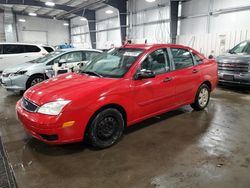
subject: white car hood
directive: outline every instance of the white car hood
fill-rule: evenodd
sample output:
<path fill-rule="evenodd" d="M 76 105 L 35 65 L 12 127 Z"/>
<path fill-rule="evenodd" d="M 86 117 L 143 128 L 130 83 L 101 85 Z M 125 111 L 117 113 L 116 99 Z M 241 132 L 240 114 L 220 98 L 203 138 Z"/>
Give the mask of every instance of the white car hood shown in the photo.
<path fill-rule="evenodd" d="M 17 66 L 13 67 L 14 68 L 9 68 L 4 70 L 3 73 L 14 73 L 21 70 L 26 70 L 31 68 L 32 67 L 38 65 L 36 63 L 26 62 L 24 63 L 22 63 Z"/>

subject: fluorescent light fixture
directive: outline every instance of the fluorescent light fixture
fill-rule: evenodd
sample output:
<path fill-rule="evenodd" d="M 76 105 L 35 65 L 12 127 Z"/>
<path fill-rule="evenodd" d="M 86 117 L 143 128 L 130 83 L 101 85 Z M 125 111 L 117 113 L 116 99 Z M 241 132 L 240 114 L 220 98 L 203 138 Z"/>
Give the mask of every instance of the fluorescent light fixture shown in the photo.
<path fill-rule="evenodd" d="M 55 6 L 55 3 L 50 1 L 45 2 L 45 5 L 48 6 L 52 7 Z"/>
<path fill-rule="evenodd" d="M 17 21 L 22 22 L 26 22 L 26 20 L 21 18 Z"/>
<path fill-rule="evenodd" d="M 150 2 L 155 2 L 157 0 L 144 0 L 147 2 L 152 3 Z"/>
<path fill-rule="evenodd" d="M 62 24 L 65 26 L 69 26 L 69 24 L 67 23 Z"/>
<path fill-rule="evenodd" d="M 88 20 L 84 17 L 80 18 L 81 21 L 86 21 Z"/>
<path fill-rule="evenodd" d="M 105 13 L 108 14 L 113 14 L 115 12 L 112 10 L 106 10 Z"/>
<path fill-rule="evenodd" d="M 27 15 L 32 16 L 37 16 L 37 14 L 32 12 L 31 12 Z"/>

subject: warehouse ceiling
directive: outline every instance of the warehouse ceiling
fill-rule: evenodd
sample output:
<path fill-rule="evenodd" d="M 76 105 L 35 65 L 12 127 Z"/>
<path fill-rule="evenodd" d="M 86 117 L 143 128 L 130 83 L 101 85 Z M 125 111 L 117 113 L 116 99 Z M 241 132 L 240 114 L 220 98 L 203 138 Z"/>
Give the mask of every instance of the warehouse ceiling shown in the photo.
<path fill-rule="evenodd" d="M 24 0 L 20 1 L 16 0 L 0 0 L 0 9 L 7 10 L 5 9 L 9 10 L 11 9 L 15 12 L 19 14 L 27 15 L 30 13 L 36 13 L 38 17 L 39 16 L 42 17 L 47 17 L 63 19 L 69 19 L 79 15 L 74 14 L 75 11 L 84 10 L 84 9 L 95 10 L 107 6 L 107 4 L 105 4 L 105 0 L 52 0 Z M 44 4 L 47 2 L 54 2 L 55 6 L 51 7 Z M 69 10 L 64 10 L 66 6 Z"/>

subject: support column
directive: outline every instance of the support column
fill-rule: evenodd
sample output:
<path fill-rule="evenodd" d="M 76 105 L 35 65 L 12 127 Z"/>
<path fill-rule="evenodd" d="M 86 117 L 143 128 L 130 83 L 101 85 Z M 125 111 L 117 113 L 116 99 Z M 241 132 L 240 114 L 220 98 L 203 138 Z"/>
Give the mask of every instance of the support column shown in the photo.
<path fill-rule="evenodd" d="M 171 43 L 175 44 L 176 42 L 177 33 L 178 23 L 178 9 L 179 1 L 172 1 L 170 0 L 170 33 Z"/>
<path fill-rule="evenodd" d="M 17 33 L 15 25 L 16 24 L 15 21 L 14 15 L 12 11 L 13 10 L 5 10 L 4 13 L 4 24 L 5 36 L 6 42 L 17 42 Z"/>

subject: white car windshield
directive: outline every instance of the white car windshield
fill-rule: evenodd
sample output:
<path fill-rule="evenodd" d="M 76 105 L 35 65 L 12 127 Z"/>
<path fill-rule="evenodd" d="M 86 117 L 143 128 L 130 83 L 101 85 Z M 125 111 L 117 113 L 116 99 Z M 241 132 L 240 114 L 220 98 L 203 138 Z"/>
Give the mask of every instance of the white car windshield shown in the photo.
<path fill-rule="evenodd" d="M 135 61 L 136 61 L 143 51 L 143 49 L 123 48 L 118 48 L 112 50 L 107 53 L 104 53 L 97 56 L 85 67 L 83 67 L 80 71 L 80 73 L 92 74 L 93 75 L 103 77 L 120 78 L 124 76 L 128 71 Z"/>
<path fill-rule="evenodd" d="M 64 53 L 66 52 L 64 51 L 55 51 L 53 52 L 52 52 L 44 56 L 39 58 L 32 61 L 30 62 L 35 63 L 44 63 L 48 61 L 52 60 L 59 55 L 63 54 Z"/>

